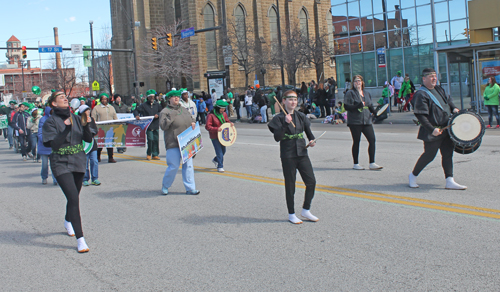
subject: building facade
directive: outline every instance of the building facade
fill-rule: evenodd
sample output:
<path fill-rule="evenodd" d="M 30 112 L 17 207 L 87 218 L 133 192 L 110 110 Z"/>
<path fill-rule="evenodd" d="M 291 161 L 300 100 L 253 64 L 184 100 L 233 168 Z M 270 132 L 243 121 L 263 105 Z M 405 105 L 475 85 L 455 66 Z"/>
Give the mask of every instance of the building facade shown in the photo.
<path fill-rule="evenodd" d="M 141 21 L 140 26 L 135 28 L 135 41 L 138 55 L 144 54 L 150 47 L 138 44 L 148 42 L 158 27 L 172 25 L 177 19 L 182 21 L 182 29 L 193 27 L 197 30 L 224 25 L 224 15 L 228 29 L 226 38 L 223 30 L 218 30 L 199 33 L 189 38 L 190 45 L 183 58 L 189 59 L 197 70 L 191 77 L 181 76 L 168 80 L 142 75 L 137 79 L 146 83 L 141 92 L 153 87 L 160 92 L 166 91 L 168 81 L 175 87 L 186 87 L 192 90 L 207 90 L 208 86 L 205 74 L 212 72 L 230 72 L 227 76 L 227 86 L 234 88 L 244 88 L 248 81 L 252 86 L 257 79 L 260 84 L 275 86 L 281 84 L 281 69 L 276 62 L 269 61 L 276 52 L 279 35 L 281 33 L 282 46 L 286 47 L 286 33 L 298 33 L 309 38 L 316 36 L 327 38 L 326 46 L 333 47 L 332 24 L 331 1 L 311 0 L 296 0 L 292 1 L 282 0 L 211 0 L 207 1 L 193 0 L 159 0 L 117 1 L 111 0 L 111 8 L 113 37 L 112 42 L 113 48 L 132 48 L 131 15 L 135 16 L 133 21 Z M 285 84 L 294 79 L 297 86 L 301 81 L 320 80 L 335 76 L 335 63 L 331 61 L 329 54 L 324 53 L 320 62 L 301 64 L 293 76 L 286 75 Z M 134 92 L 132 87 L 134 76 L 130 70 L 132 63 L 131 55 L 124 53 L 113 53 L 115 87 L 118 92 Z M 231 45 L 234 51 L 241 47 L 241 39 L 246 40 L 245 45 L 249 47 L 245 52 L 233 53 L 232 64 L 225 67 L 223 45 Z M 238 60 L 256 58 L 252 51 L 256 51 L 262 59 L 259 64 L 246 67 Z M 137 67 L 143 67 L 139 58 Z"/>
<path fill-rule="evenodd" d="M 397 71 L 407 73 L 415 84 L 420 84 L 422 68 L 433 67 L 438 73 L 440 82 L 462 108 L 481 107 L 480 101 L 482 94 L 477 89 L 482 81 L 478 73 L 474 56 L 479 47 L 498 48 L 498 33 L 500 6 L 500 1 L 493 0 L 350 0 L 332 0 L 332 10 L 335 58 L 339 88 L 343 88 L 346 79 L 358 74 L 362 75 L 369 90 L 379 94 L 385 81 L 390 81 Z M 385 48 L 386 67 L 378 66 L 377 49 Z M 473 49 L 474 43 L 484 42 Z"/>

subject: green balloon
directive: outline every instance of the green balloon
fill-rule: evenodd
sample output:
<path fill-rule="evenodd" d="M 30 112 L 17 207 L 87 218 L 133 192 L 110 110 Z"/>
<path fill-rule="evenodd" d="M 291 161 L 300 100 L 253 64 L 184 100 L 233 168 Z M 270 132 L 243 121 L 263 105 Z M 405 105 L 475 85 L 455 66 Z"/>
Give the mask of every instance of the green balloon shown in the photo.
<path fill-rule="evenodd" d="M 32 88 L 32 92 L 36 95 L 40 95 L 41 91 L 41 89 L 37 86 L 33 86 Z"/>

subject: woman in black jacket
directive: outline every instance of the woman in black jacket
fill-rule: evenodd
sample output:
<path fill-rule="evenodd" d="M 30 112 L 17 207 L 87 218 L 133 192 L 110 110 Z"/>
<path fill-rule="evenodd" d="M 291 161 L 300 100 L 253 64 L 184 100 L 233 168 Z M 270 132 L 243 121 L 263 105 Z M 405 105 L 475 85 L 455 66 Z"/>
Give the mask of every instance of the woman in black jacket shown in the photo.
<path fill-rule="evenodd" d="M 371 113 L 376 114 L 371 98 L 370 93 L 364 91 L 364 84 L 363 77 L 357 74 L 354 78 L 352 87 L 346 94 L 344 98 L 344 106 L 347 111 L 347 125 L 350 129 L 353 141 L 352 152 L 354 163 L 353 169 L 358 170 L 363 170 L 365 167 L 360 166 L 358 161 L 359 151 L 359 146 L 362 132 L 369 144 L 368 150 L 370 162 L 369 168 L 372 170 L 378 170 L 383 168 L 375 163 L 375 136 L 372 124 L 372 120 Z"/>
<path fill-rule="evenodd" d="M 81 117 L 71 113 L 66 95 L 61 91 L 54 91 L 48 100 L 48 104 L 52 109 L 53 113 L 45 122 L 42 129 L 43 145 L 52 149 L 50 160 L 51 169 L 60 187 L 67 198 L 66 215 L 64 224 L 69 236 L 77 236 L 78 252 L 88 252 L 89 249 L 83 236 L 79 205 L 79 196 L 86 168 L 86 157 L 82 143 L 83 140 L 88 143 L 92 142 L 92 136 L 89 125 L 90 120 L 90 116 L 85 114 Z"/>

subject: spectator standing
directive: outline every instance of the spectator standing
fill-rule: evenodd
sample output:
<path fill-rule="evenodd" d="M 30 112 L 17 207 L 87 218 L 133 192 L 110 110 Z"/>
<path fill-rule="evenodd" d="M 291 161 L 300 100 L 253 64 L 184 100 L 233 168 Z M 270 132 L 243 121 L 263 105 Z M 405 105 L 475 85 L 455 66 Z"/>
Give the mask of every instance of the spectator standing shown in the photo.
<path fill-rule="evenodd" d="M 492 124 L 492 117 L 494 114 L 497 120 L 497 124 L 496 128 L 500 128 L 500 123 L 498 111 L 499 102 L 499 98 L 500 88 L 496 81 L 495 77 L 491 76 L 493 77 L 489 77 L 488 82 L 483 95 L 485 101 L 484 102 L 488 110 L 488 123 L 487 128 L 491 128 Z"/>
<path fill-rule="evenodd" d="M 115 108 L 108 103 L 109 97 L 108 93 L 100 93 L 99 98 L 100 104 L 95 106 L 92 112 L 92 117 L 96 122 L 111 120 L 118 120 L 116 113 Z M 116 163 L 113 157 L 113 147 L 107 147 L 108 159 L 108 163 Z M 97 157 L 99 163 L 101 160 L 101 156 L 102 148 L 98 148 Z"/>

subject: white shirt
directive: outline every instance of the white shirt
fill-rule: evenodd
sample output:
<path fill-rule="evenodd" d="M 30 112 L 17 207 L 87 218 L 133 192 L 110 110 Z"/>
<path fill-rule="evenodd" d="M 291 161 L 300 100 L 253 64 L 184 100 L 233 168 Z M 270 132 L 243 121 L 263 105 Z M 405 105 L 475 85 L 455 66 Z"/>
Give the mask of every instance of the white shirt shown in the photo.
<path fill-rule="evenodd" d="M 403 82 L 404 82 L 404 78 L 402 76 L 398 77 L 399 76 L 394 76 L 391 81 L 391 83 L 395 88 L 395 89 L 399 90 L 400 89 Z"/>
<path fill-rule="evenodd" d="M 245 96 L 245 104 L 246 106 L 251 105 L 252 105 L 252 96 Z"/>
<path fill-rule="evenodd" d="M 188 100 L 186 103 L 181 97 L 180 101 L 180 105 L 185 108 L 188 109 L 193 118 L 196 120 L 197 114 L 197 110 L 196 105 L 192 100 L 188 98 Z"/>

